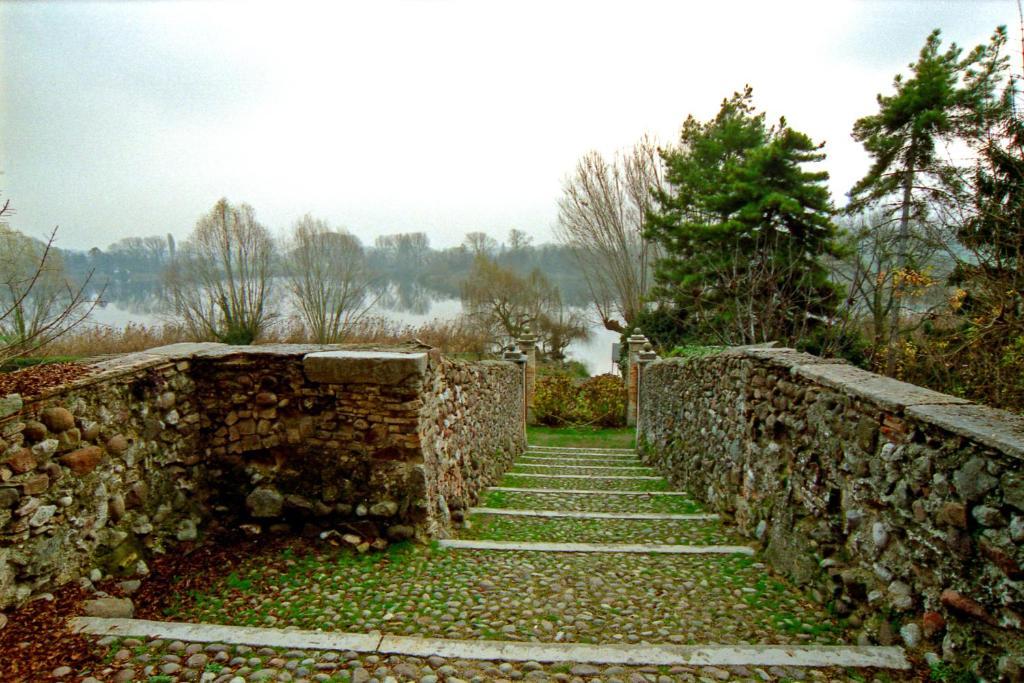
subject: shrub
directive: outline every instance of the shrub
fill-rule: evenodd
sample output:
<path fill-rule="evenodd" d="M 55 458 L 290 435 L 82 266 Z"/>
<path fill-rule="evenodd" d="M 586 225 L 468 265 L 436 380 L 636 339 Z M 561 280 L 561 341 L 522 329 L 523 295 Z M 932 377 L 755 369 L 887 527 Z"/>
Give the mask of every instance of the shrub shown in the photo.
<path fill-rule="evenodd" d="M 546 374 L 537 378 L 534 400 L 534 417 L 541 424 L 555 426 L 578 426 L 587 425 L 609 427 L 623 426 L 625 422 L 625 408 L 626 396 L 624 384 L 621 378 L 610 374 L 595 376 L 582 381 L 575 381 L 567 372 Z"/>

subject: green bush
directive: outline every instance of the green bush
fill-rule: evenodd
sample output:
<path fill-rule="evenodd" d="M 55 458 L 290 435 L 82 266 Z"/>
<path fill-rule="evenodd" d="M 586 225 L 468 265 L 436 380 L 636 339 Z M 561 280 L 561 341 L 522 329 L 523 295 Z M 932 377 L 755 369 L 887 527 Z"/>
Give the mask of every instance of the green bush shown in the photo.
<path fill-rule="evenodd" d="M 607 427 L 624 426 L 626 395 L 624 384 L 621 378 L 610 374 L 601 375 L 577 381 L 567 373 L 552 373 L 537 377 L 535 390 L 534 413 L 537 422 L 544 425 L 557 426 L 576 426 L 589 425 Z"/>

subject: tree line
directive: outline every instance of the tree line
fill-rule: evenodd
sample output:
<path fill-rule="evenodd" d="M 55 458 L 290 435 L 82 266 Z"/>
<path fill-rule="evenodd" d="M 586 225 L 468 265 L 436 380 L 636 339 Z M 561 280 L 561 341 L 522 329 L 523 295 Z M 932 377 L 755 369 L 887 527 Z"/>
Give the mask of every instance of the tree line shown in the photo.
<path fill-rule="evenodd" d="M 661 146 L 644 137 L 634 148 L 608 159 L 595 152 L 584 156 L 566 182 L 560 204 L 559 236 L 583 262 L 600 266 L 583 270 L 591 296 L 609 329 L 626 332 L 638 326 L 666 351 L 683 344 L 720 345 L 777 342 L 828 355 L 839 355 L 893 376 L 1005 407 L 1024 409 L 1024 137 L 1018 89 L 1006 52 L 1007 31 L 1000 26 L 988 42 L 965 51 L 955 44 L 944 45 L 938 29 L 928 36 L 915 61 L 877 99 L 877 110 L 856 120 L 850 133 L 871 158 L 870 169 L 848 192 L 847 206 L 837 208 L 830 199 L 824 145 L 780 119 L 771 123 L 757 110 L 749 86 L 725 99 L 713 119 L 686 118 L 676 143 Z"/>

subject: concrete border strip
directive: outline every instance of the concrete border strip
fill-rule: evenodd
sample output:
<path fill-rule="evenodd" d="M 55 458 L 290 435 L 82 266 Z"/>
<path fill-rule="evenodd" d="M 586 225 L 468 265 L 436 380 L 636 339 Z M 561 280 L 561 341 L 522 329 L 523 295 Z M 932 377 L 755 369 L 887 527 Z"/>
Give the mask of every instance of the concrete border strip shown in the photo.
<path fill-rule="evenodd" d="M 534 446 L 527 445 L 526 451 L 531 451 L 549 453 L 592 453 L 604 455 L 634 455 L 638 452 L 634 449 L 612 449 L 590 448 L 558 447 Z"/>
<path fill-rule="evenodd" d="M 527 454 L 520 456 L 519 461 L 526 459 L 546 461 L 556 461 L 560 462 L 567 461 L 585 461 L 608 462 L 627 462 L 631 461 L 638 462 L 642 462 L 635 456 L 564 456 L 541 454 Z"/>
<path fill-rule="evenodd" d="M 900 647 L 823 646 L 743 646 L 713 645 L 709 646 L 589 644 L 451 640 L 398 636 L 385 636 L 380 647 L 381 654 L 402 654 L 422 657 L 437 656 L 466 659 L 557 662 L 564 661 L 606 664 L 669 666 L 673 665 L 720 666 L 866 667 L 898 669 L 909 669 L 910 665 Z"/>
<path fill-rule="evenodd" d="M 557 518 L 590 519 L 628 520 L 665 520 L 688 521 L 714 521 L 719 519 L 719 515 L 714 513 L 628 513 L 545 510 L 477 507 L 473 507 L 468 510 L 470 514 Z"/>
<path fill-rule="evenodd" d="M 76 617 L 71 623 L 73 630 L 83 633 L 127 637 L 148 637 L 197 642 L 212 642 L 239 645 L 311 649 L 335 650 L 376 651 L 380 644 L 382 636 L 377 634 L 287 630 L 276 628 L 234 626 L 213 624 L 88 617 Z"/>
<path fill-rule="evenodd" d="M 532 467 L 552 469 L 563 468 L 599 469 L 604 470 L 633 470 L 638 469 L 642 470 L 653 471 L 653 468 L 641 465 L 631 466 L 626 466 L 620 465 L 616 466 L 602 465 L 554 465 L 548 464 L 526 463 L 520 460 L 514 463 L 513 467 Z M 511 471 L 507 473 L 515 473 Z"/>
<path fill-rule="evenodd" d="M 526 473 L 507 472 L 508 476 L 523 477 L 545 478 L 564 479 L 602 479 L 635 480 L 663 481 L 665 479 L 660 476 L 642 476 L 644 475 L 630 476 L 602 475 L 584 475 L 564 474 L 560 475 L 552 474 Z"/>
<path fill-rule="evenodd" d="M 524 551 L 551 552 L 604 553 L 648 554 L 738 554 L 753 555 L 755 550 L 746 546 L 711 545 L 704 546 L 691 545 L 604 543 L 517 542 L 451 539 L 443 539 L 437 542 L 441 548 L 472 550 Z"/>
<path fill-rule="evenodd" d="M 626 495 L 663 496 L 689 496 L 690 494 L 684 492 L 672 491 L 639 491 L 588 489 L 565 489 L 543 488 L 513 487 L 494 486 L 485 489 L 491 491 L 522 492 L 526 493 L 581 494 Z"/>
<path fill-rule="evenodd" d="M 307 650 L 332 650 L 428 657 L 434 655 L 451 658 L 481 660 L 559 662 L 581 662 L 598 664 L 647 665 L 837 667 L 867 667 L 908 670 L 910 665 L 902 648 L 877 646 L 725 645 L 688 646 L 663 644 L 648 645 L 552 643 L 536 643 L 516 641 L 475 641 L 372 634 L 358 634 L 138 620 L 79 617 L 71 621 L 74 630 L 85 634 L 144 638 L 153 636 L 187 642 L 237 644 Z"/>

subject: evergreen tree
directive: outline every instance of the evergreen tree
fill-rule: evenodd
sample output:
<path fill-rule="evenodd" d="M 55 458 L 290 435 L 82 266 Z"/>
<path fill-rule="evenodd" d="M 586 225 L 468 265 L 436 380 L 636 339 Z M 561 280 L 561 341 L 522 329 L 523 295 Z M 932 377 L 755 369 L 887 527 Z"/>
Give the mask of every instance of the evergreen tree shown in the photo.
<path fill-rule="evenodd" d="M 764 114 L 755 112 L 750 87 L 724 101 L 715 119 L 704 123 L 690 116 L 683 125 L 679 146 L 663 151 L 668 189 L 655 193 L 658 208 L 649 215 L 649 234 L 666 253 L 656 266 L 657 293 L 693 318 L 703 338 L 724 343 L 748 343 L 772 340 L 794 343 L 804 338 L 815 322 L 832 316 L 838 295 L 828 280 L 822 258 L 835 253 L 833 210 L 826 185 L 827 173 L 804 168 L 825 158 L 821 148 L 806 135 L 789 127 L 783 118 L 774 126 L 766 126 Z"/>
<path fill-rule="evenodd" d="M 859 119 L 854 124 L 853 137 L 862 144 L 873 160 L 868 173 L 851 189 L 849 211 L 856 212 L 890 201 L 893 214 L 898 216 L 899 226 L 896 244 L 896 272 L 891 279 L 893 305 L 891 310 L 888 330 L 887 372 L 894 375 L 900 333 L 902 282 L 913 281 L 915 266 L 911 257 L 911 224 L 926 221 L 929 202 L 945 202 L 954 192 L 959 178 L 955 169 L 938 154 L 939 143 L 960 139 L 976 121 L 977 105 L 986 81 L 974 71 L 984 53 L 984 48 L 975 49 L 966 59 L 961 59 L 961 49 L 953 43 L 943 52 L 940 33 L 937 28 L 928 37 L 915 63 L 910 64 L 911 75 L 905 79 L 899 73 L 893 80 L 893 95 L 878 95 L 879 112 Z"/>

